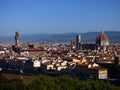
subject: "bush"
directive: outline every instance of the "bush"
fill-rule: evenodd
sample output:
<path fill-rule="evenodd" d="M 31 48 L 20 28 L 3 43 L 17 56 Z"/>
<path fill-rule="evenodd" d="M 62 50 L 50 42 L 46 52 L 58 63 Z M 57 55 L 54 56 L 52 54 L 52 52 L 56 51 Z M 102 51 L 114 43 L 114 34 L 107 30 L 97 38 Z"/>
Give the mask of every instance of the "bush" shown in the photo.
<path fill-rule="evenodd" d="M 66 75 L 53 77 L 51 76 L 41 75 L 39 76 L 38 76 L 36 80 L 35 80 L 31 83 L 27 85 L 24 84 L 22 80 L 18 79 L 10 80 L 8 80 L 4 78 L 2 80 L 2 76 L 0 79 L 0 90 L 120 90 L 120 87 L 117 87 L 111 84 L 107 81 L 99 80 L 94 80 L 90 79 L 86 80 L 82 80 L 82 81 L 77 78 L 73 78 L 69 76 Z"/>
<path fill-rule="evenodd" d="M 73 78 L 69 76 L 65 75 L 56 77 L 46 76 L 39 76 L 39 78 L 27 86 L 27 90 L 114 90 L 118 89 L 120 90 L 120 88 L 110 84 L 111 83 L 100 80 L 94 80 L 90 79 L 83 81 L 81 81 L 77 78 Z"/>

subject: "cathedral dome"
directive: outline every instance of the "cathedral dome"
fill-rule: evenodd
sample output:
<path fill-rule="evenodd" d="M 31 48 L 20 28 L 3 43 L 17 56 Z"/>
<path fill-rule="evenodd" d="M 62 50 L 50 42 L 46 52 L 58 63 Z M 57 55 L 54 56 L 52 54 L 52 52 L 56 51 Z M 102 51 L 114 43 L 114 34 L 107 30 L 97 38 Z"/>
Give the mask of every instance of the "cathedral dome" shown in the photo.
<path fill-rule="evenodd" d="M 104 34 L 103 30 L 99 36 L 98 34 L 98 37 L 96 39 L 96 44 L 103 45 L 109 45 L 109 41 L 108 37 Z"/>

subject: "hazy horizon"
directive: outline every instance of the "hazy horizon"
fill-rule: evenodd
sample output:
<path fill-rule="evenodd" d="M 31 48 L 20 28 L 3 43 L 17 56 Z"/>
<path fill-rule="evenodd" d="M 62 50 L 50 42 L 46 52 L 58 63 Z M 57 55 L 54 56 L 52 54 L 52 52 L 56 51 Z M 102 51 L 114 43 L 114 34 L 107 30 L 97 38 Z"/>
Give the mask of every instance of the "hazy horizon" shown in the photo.
<path fill-rule="evenodd" d="M 21 36 L 32 35 L 43 35 L 41 34 L 45 35 L 43 34 L 48 35 L 56 35 L 69 34 L 81 34 L 94 33 L 101 33 L 101 29 L 100 31 L 95 31 L 81 32 L 66 32 L 62 33 L 64 32 L 58 33 L 30 33 L 32 34 L 28 33 L 23 33 L 19 32 L 20 36 L 23 35 Z M 11 37 L 15 36 L 15 32 L 9 35 L 7 34 L 5 35 L 0 35 L 0 37 Z M 120 31 L 104 31 L 103 29 L 103 31 L 106 35 L 106 32 L 120 32 Z"/>

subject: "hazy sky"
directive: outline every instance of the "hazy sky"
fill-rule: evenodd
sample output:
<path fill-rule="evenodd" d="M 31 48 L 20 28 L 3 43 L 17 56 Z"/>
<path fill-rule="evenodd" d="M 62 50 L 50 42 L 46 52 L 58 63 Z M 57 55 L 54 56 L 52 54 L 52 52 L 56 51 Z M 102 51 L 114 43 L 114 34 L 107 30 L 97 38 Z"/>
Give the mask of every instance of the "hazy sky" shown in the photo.
<path fill-rule="evenodd" d="M 14 35 L 15 31 L 18 31 L 23 34 L 42 33 L 65 33 L 76 32 L 80 33 L 81 32 L 100 31 L 102 27 L 104 30 L 105 31 L 120 31 L 120 0 L 0 0 L 0 35 Z"/>

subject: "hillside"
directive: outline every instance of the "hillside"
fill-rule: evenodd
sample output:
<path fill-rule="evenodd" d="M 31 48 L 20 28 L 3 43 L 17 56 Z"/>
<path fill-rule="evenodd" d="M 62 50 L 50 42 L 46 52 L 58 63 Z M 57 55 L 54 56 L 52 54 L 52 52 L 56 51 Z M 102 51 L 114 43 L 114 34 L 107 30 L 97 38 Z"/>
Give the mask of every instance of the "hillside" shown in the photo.
<path fill-rule="evenodd" d="M 95 42 L 96 37 L 99 35 L 99 32 L 89 32 L 85 33 L 71 33 L 55 34 L 37 34 L 25 35 L 21 34 L 20 37 L 20 42 L 23 43 L 31 42 L 32 43 L 37 43 L 35 42 L 39 43 L 43 42 L 52 43 L 58 42 L 62 43 L 67 42 L 71 42 L 71 40 L 76 40 L 76 35 L 79 34 L 81 35 L 82 42 Z M 111 43 L 120 43 L 120 31 L 109 31 L 105 32 L 105 33 L 108 37 Z M 14 36 L 0 36 L 0 43 L 14 43 Z"/>

